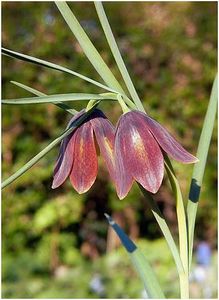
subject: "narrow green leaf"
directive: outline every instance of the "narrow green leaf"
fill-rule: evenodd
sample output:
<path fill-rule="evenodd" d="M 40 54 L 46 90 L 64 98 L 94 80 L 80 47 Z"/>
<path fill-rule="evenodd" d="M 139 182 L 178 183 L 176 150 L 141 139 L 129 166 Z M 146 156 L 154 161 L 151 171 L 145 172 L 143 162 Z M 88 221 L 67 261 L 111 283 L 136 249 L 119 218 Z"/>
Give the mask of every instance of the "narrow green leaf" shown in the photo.
<path fill-rule="evenodd" d="M 186 299 L 190 298 L 189 297 L 189 282 L 188 259 L 188 242 L 187 227 L 185 210 L 181 190 L 177 179 L 175 175 L 171 165 L 168 157 L 166 155 L 165 160 L 165 166 L 170 182 L 176 201 L 176 208 L 178 224 L 179 244 L 180 251 L 180 255 L 184 270 L 184 275 L 182 272 L 180 275 L 180 286 L 181 298 Z"/>
<path fill-rule="evenodd" d="M 99 87 L 109 91 L 112 92 L 118 93 L 119 92 L 115 90 L 92 79 L 81 74 L 64 67 L 58 65 L 47 61 L 30 56 L 20 53 L 4 48 L 2 48 L 2 54 L 10 57 L 22 60 L 28 62 L 32 63 L 49 68 L 67 73 L 78 77 Z"/>
<path fill-rule="evenodd" d="M 182 263 L 177 247 L 165 219 L 160 210 L 157 204 L 154 200 L 150 193 L 145 190 L 139 183 L 138 185 L 139 187 L 145 197 L 145 198 L 148 203 L 155 218 L 165 238 L 173 257 L 179 274 L 180 277 L 180 274 L 184 273 L 184 269 Z"/>
<path fill-rule="evenodd" d="M 141 101 L 140 100 L 133 84 L 130 76 L 128 72 L 125 64 L 122 57 L 115 39 L 109 23 L 102 4 L 101 1 L 97 1 L 99 2 L 94 2 L 99 19 L 103 29 L 109 45 L 116 62 L 122 76 L 129 92 L 135 103 L 138 109 L 144 112 L 145 112 L 144 108 Z"/>
<path fill-rule="evenodd" d="M 26 172 L 42 158 L 58 144 L 62 139 L 68 135 L 80 125 L 86 119 L 99 103 L 100 102 L 98 102 L 93 105 L 89 111 L 88 111 L 74 122 L 71 127 L 65 130 L 59 137 L 54 140 L 46 147 L 23 166 L 21 168 L 8 178 L 2 182 L 2 189 L 4 188 L 13 182 Z"/>
<path fill-rule="evenodd" d="M 26 98 L 10 99 L 4 99 L 2 100 L 2 104 L 32 104 L 53 103 L 59 102 L 74 101 L 79 101 L 84 100 L 86 101 L 91 99 L 96 100 L 115 100 L 117 99 L 116 94 L 109 94 L 111 93 L 103 94 L 94 94 L 74 93 L 70 93 L 68 94 L 60 94 L 44 96 Z"/>
<path fill-rule="evenodd" d="M 218 90 L 218 76 L 216 75 L 213 85 L 209 103 L 202 130 L 200 138 L 197 152 L 196 157 L 200 160 L 194 166 L 191 184 L 189 193 L 189 197 L 187 207 L 188 232 L 189 238 L 189 264 L 191 267 L 192 257 L 193 245 L 195 222 L 196 216 L 199 199 L 201 187 L 205 169 L 208 152 L 212 135 L 217 110 Z"/>
<path fill-rule="evenodd" d="M 30 87 L 15 81 L 11 81 L 11 83 L 24 89 L 30 92 L 31 93 L 36 95 L 40 97 L 41 96 L 47 96 L 46 94 L 39 91 Z M 53 104 L 66 111 L 73 115 L 77 113 L 77 110 L 73 109 L 66 104 L 59 102 L 61 103 L 57 102 L 59 103 L 53 103 Z"/>
<path fill-rule="evenodd" d="M 165 297 L 158 282 L 156 275 L 155 275 L 153 270 L 145 257 L 140 250 L 133 242 L 125 233 L 119 225 L 107 214 L 105 214 L 106 217 L 109 223 L 116 233 L 120 239 L 120 240 L 128 253 L 130 257 L 132 262 L 136 269 L 144 285 L 148 298 L 159 299 L 164 299 Z"/>
<path fill-rule="evenodd" d="M 56 4 L 59 10 L 66 22 L 78 41 L 87 57 L 90 61 L 91 63 L 99 74 L 107 85 L 116 90 L 120 93 L 124 94 L 124 92 L 121 86 L 109 68 L 103 60 L 102 58 L 93 44 L 83 29 L 75 16 L 65 1 L 55 1 Z"/>

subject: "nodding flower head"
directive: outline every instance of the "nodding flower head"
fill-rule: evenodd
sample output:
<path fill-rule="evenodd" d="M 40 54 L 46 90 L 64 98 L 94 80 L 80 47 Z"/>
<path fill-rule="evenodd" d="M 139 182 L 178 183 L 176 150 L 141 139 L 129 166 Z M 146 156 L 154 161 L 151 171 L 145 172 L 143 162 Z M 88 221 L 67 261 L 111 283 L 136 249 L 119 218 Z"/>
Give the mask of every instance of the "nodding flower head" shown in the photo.
<path fill-rule="evenodd" d="M 58 158 L 55 167 L 52 188 L 57 188 L 69 177 L 73 187 L 79 193 L 83 193 L 89 190 L 95 181 L 97 175 L 98 165 L 95 142 L 95 138 L 108 169 L 111 178 L 115 183 L 115 168 L 113 152 L 114 138 L 115 130 L 113 126 L 103 113 L 96 108 L 85 121 L 79 127 L 66 137 L 62 141 Z M 68 129 L 80 117 L 86 112 L 83 110 L 73 117 L 70 121 L 67 127 Z"/>
<path fill-rule="evenodd" d="M 144 113 L 137 111 L 130 111 L 121 116 L 116 129 L 114 149 L 116 172 L 116 183 L 117 193 L 120 199 L 123 199 L 128 193 L 134 180 L 138 182 L 148 191 L 152 193 L 156 193 L 160 187 L 164 176 L 164 160 L 162 150 L 172 158 L 183 163 L 194 163 L 198 161 L 196 157 L 187 152 L 167 131 L 164 127 Z"/>

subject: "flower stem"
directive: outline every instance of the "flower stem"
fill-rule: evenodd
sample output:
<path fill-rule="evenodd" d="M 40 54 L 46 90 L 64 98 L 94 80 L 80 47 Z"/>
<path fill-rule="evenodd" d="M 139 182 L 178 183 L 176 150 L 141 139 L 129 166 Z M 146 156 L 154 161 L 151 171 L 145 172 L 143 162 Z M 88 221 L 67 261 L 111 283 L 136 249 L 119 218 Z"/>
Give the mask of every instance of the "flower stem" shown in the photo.
<path fill-rule="evenodd" d="M 130 111 L 130 110 L 123 99 L 123 97 L 119 94 L 117 94 L 117 98 L 120 105 L 123 111 L 123 113 L 126 113 Z"/>

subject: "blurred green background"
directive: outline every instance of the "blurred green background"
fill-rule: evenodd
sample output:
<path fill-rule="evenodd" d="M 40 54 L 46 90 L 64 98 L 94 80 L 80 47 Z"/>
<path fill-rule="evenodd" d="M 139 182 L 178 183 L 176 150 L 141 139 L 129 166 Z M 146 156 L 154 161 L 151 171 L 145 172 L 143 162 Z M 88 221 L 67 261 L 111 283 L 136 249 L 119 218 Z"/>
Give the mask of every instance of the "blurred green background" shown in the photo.
<path fill-rule="evenodd" d="M 134 240 L 148 257 L 156 272 L 167 297 L 178 297 L 177 275 L 169 251 L 145 200 L 135 185 L 127 198 L 121 201 L 117 197 L 101 158 L 99 162 L 98 178 L 90 191 L 83 195 L 77 195 L 68 181 L 61 187 L 55 190 L 51 189 L 53 169 L 58 152 L 58 146 L 28 172 L 4 190 L 2 194 L 2 294 L 3 298 L 143 298 L 141 282 L 132 267 L 129 258 L 112 232 L 108 228 L 103 212 L 109 212 Z M 217 2 L 114 2 L 106 2 L 104 6 L 121 51 L 137 90 L 148 113 L 166 127 L 191 153 L 195 154 L 217 65 Z M 54 3 L 50 2 L 2 2 L 2 44 L 7 48 L 59 64 L 97 80 L 101 81 L 63 20 Z M 2 169 L 3 179 L 8 177 L 63 131 L 71 116 L 51 104 L 40 105 L 2 106 L 2 148 L 3 154 Z M 2 90 L 3 98 L 15 98 L 32 96 L 30 94 L 11 84 L 10 80 L 18 81 L 48 94 L 77 92 L 90 93 L 99 93 L 103 90 L 72 76 L 2 56 Z M 217 131 L 215 127 L 206 169 L 197 219 L 195 245 L 201 240 L 206 240 L 212 248 L 213 254 L 209 284 L 212 290 L 212 297 L 216 297 L 217 281 L 216 277 L 217 261 L 216 253 L 217 235 Z M 101 54 L 116 76 L 120 77 L 98 21 L 93 2 L 71 2 L 69 4 Z M 174 201 L 166 176 L 162 186 L 155 198 L 176 237 L 177 230 Z M 193 166 L 173 162 L 186 200 Z M 104 103 L 101 108 L 115 125 L 121 113 L 120 107 L 116 104 Z M 203 290 L 196 282 L 191 282 L 191 297 L 203 297 Z M 79 110 L 85 105 L 79 102 L 70 105 Z M 95 292 L 91 286 L 99 281 L 99 292 Z"/>

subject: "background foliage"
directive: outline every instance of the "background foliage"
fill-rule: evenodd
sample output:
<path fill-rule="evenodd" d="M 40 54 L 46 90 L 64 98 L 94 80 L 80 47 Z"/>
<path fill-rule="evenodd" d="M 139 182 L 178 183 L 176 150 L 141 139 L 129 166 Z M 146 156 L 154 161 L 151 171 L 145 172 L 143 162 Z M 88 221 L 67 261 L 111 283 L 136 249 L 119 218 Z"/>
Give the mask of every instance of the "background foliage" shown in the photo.
<path fill-rule="evenodd" d="M 61 187 L 55 190 L 51 189 L 53 168 L 58 151 L 57 147 L 27 173 L 3 191 L 2 211 L 3 297 L 8 298 L 18 297 L 55 298 L 90 298 L 99 296 L 89 289 L 89 282 L 95 274 L 101 274 L 105 288 L 104 296 L 110 298 L 141 297 L 142 286 L 131 266 L 129 259 L 122 249 L 117 249 L 119 244 L 113 233 L 109 231 L 103 212 L 111 213 L 120 224 L 148 255 L 156 270 L 167 296 L 176 298 L 176 276 L 168 249 L 161 238 L 161 234 L 141 194 L 135 185 L 126 200 L 119 201 L 100 157 L 98 178 L 92 189 L 84 195 L 77 195 L 68 181 Z M 148 113 L 164 125 L 190 151 L 195 154 L 217 64 L 216 52 L 217 42 L 216 17 L 216 3 L 208 3 L 182 2 L 178 3 L 142 2 L 108 3 L 104 6 L 121 51 L 139 94 Z M 3 2 L 2 7 L 2 43 L 7 48 L 41 58 L 67 67 L 97 80 L 101 81 L 84 55 L 79 45 L 64 22 L 53 2 Z M 2 168 L 3 178 L 8 177 L 64 130 L 70 116 L 51 104 L 2 107 L 2 120 L 3 130 L 2 141 L 3 159 Z M 15 98 L 29 96 L 27 92 L 11 84 L 10 80 L 18 81 L 48 94 L 75 92 L 86 92 L 91 93 L 102 92 L 100 89 L 75 77 L 8 58 L 3 56 L 2 63 L 3 98 Z M 206 239 L 214 249 L 216 245 L 217 218 L 216 189 L 217 174 L 216 169 L 217 158 L 216 133 L 215 129 L 204 179 L 196 229 L 196 240 Z M 93 3 L 76 3 L 69 3 L 103 57 L 119 79 L 120 76 L 109 50 L 96 15 Z M 174 209 L 174 202 L 166 178 L 161 189 L 155 197 L 171 227 L 172 231 L 176 233 L 176 219 Z M 187 196 L 192 166 L 174 163 L 183 191 Z M 100 106 L 115 125 L 121 112 L 119 106 L 105 103 Z M 79 110 L 84 105 L 77 102 L 74 107 Z"/>

